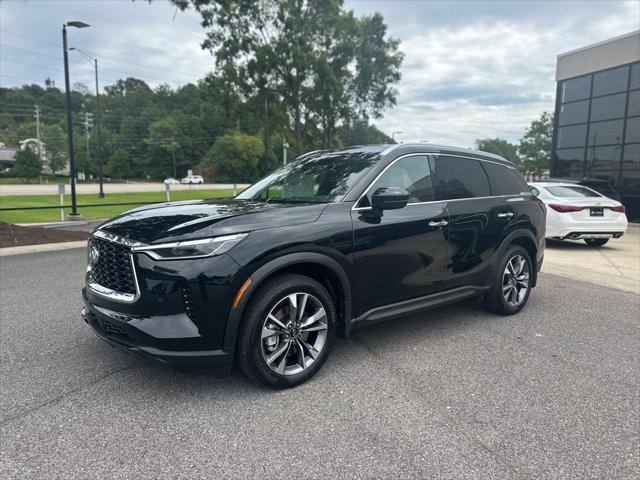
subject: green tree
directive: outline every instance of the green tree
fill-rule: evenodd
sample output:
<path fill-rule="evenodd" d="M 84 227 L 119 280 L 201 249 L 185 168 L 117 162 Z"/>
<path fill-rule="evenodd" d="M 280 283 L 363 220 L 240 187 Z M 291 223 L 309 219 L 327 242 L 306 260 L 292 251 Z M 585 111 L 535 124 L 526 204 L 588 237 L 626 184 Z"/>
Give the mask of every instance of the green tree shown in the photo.
<path fill-rule="evenodd" d="M 386 27 L 381 16 L 377 14 L 359 19 L 344 10 L 342 0 L 295 0 L 233 1 L 171 0 L 181 8 L 188 8 L 191 3 L 201 15 L 207 32 L 203 47 L 215 53 L 217 65 L 225 79 L 246 96 L 258 96 L 265 103 L 276 99 L 284 104 L 291 122 L 290 129 L 300 150 L 310 146 L 314 132 L 320 132 L 322 145 L 331 146 L 337 123 L 354 114 L 378 117 L 386 107 L 394 104 L 397 93 L 391 86 L 400 79 L 399 70 L 403 57 L 397 40 L 386 38 Z"/>
<path fill-rule="evenodd" d="M 553 128 L 553 114 L 547 112 L 543 112 L 539 119 L 533 121 L 527 129 L 523 138 L 520 143 L 518 151 L 523 161 L 523 168 L 525 172 L 537 175 L 546 171 L 550 168 Z"/>
<path fill-rule="evenodd" d="M 63 169 L 67 163 L 67 143 L 65 130 L 58 124 L 51 125 L 43 125 L 41 128 L 41 137 L 46 153 L 50 167 L 53 173 Z"/>
<path fill-rule="evenodd" d="M 178 127 L 174 118 L 170 116 L 155 122 L 149 127 L 149 134 L 145 141 L 151 151 L 157 153 L 154 157 L 155 161 L 153 167 L 153 172 L 155 176 L 177 176 L 176 154 L 179 150 L 181 146 L 178 140 Z"/>
<path fill-rule="evenodd" d="M 23 178 L 28 180 L 36 178 L 40 175 L 42 167 L 36 152 L 29 147 L 28 147 L 23 150 L 18 151 L 15 156 L 15 164 L 13 169 L 13 173 L 16 177 Z"/>
<path fill-rule="evenodd" d="M 500 138 L 487 138 L 485 139 L 477 139 L 475 143 L 478 150 L 499 155 L 517 165 L 521 165 L 521 160 L 518 151 L 518 146 Z"/>
<path fill-rule="evenodd" d="M 107 172 L 111 177 L 120 179 L 132 177 L 131 170 L 131 155 L 125 150 L 119 147 L 111 156 L 107 165 Z"/>
<path fill-rule="evenodd" d="M 239 133 L 235 133 L 225 135 L 219 138 L 211 148 L 202 166 L 206 169 L 209 169 L 216 178 L 234 182 L 250 182 L 254 181 L 259 173 L 258 167 L 260 160 L 264 154 L 264 149 L 262 141 L 257 137 Z"/>

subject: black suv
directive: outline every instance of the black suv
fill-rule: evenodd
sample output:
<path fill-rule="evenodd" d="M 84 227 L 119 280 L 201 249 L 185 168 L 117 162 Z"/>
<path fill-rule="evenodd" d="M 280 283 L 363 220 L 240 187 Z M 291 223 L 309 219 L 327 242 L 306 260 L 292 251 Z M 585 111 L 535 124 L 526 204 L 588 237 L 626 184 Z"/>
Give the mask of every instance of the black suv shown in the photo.
<path fill-rule="evenodd" d="M 467 298 L 482 297 L 489 310 L 505 315 L 517 313 L 526 304 L 544 257 L 545 211 L 512 164 L 500 157 L 476 151 L 425 144 L 402 144 L 358 147 L 308 153 L 257 182 L 235 198 L 168 203 L 135 209 L 104 223 L 93 234 L 89 242 L 83 317 L 101 338 L 116 347 L 175 367 L 228 369 L 235 360 L 245 374 L 275 387 L 289 387 L 303 382 L 317 372 L 329 354 L 337 334 L 347 337 L 354 328 Z"/>

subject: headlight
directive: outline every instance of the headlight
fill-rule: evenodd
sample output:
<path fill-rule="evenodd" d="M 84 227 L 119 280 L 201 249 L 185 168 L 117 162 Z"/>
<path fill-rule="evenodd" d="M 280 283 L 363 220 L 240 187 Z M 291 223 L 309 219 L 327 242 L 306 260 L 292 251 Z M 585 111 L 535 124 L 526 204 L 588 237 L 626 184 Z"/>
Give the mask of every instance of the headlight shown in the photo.
<path fill-rule="evenodd" d="M 248 234 L 245 233 L 233 235 L 204 239 L 162 244 L 139 247 L 134 247 L 131 251 L 138 252 L 143 252 L 155 259 L 160 260 L 185 259 L 207 257 L 224 254 L 245 238 Z"/>

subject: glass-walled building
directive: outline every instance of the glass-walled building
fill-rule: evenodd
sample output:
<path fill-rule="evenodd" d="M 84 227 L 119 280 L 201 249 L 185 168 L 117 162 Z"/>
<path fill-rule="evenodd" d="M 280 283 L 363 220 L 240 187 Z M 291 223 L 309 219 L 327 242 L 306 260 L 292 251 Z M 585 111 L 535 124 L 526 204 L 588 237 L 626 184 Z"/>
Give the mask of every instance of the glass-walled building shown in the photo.
<path fill-rule="evenodd" d="M 640 31 L 630 34 L 564 54 L 558 56 L 556 77 L 558 81 L 554 122 L 553 154 L 550 168 L 552 177 L 577 179 L 586 178 L 607 180 L 619 192 L 631 218 L 640 218 Z"/>

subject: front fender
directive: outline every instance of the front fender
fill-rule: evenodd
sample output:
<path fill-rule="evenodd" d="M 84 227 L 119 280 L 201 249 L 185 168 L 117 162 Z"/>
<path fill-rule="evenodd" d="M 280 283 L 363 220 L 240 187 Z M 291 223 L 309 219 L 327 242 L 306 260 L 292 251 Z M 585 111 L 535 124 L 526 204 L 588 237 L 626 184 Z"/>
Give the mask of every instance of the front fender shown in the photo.
<path fill-rule="evenodd" d="M 251 285 L 244 294 L 239 304 L 230 310 L 225 331 L 224 348 L 235 348 L 239 329 L 245 309 L 252 296 L 266 279 L 275 273 L 287 267 L 298 264 L 316 264 L 328 268 L 339 279 L 344 298 L 343 313 L 345 331 L 343 332 L 345 336 L 349 334 L 352 298 L 350 281 L 348 275 L 337 261 L 326 255 L 314 252 L 297 252 L 281 256 L 268 262 L 260 267 L 250 275 Z"/>

